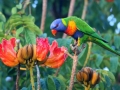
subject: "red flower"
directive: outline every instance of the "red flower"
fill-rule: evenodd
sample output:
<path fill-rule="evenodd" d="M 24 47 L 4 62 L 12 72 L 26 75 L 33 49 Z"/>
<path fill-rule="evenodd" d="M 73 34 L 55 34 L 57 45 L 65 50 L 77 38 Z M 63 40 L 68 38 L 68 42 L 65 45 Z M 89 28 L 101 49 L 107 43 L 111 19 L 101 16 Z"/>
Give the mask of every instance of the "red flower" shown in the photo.
<path fill-rule="evenodd" d="M 49 56 L 44 64 L 45 65 L 52 68 L 57 68 L 61 66 L 63 64 L 67 57 L 67 54 L 65 52 L 66 48 L 64 47 L 58 47 L 58 43 L 55 41 L 53 41 L 51 46 L 50 47 L 50 55 Z"/>
<path fill-rule="evenodd" d="M 43 39 L 45 38 L 39 38 L 41 39 L 37 39 L 37 43 L 36 48 L 37 46 L 36 50 L 37 48 L 37 60 L 39 61 L 43 61 L 44 62 L 43 65 L 53 68 L 58 68 L 59 67 L 63 64 L 67 57 L 67 54 L 65 52 L 66 48 L 64 47 L 58 47 L 58 43 L 55 41 L 52 42 L 52 45 L 50 45 L 47 38 Z M 48 54 L 49 52 L 49 56 L 47 56 Z"/>
<path fill-rule="evenodd" d="M 19 62 L 18 61 L 16 57 L 16 53 L 14 49 L 15 45 L 16 38 L 15 40 L 15 38 L 11 38 L 10 40 L 3 39 L 2 43 L 0 45 L 0 57 L 3 63 L 8 66 L 13 67 L 17 65 L 18 65 Z"/>
<path fill-rule="evenodd" d="M 42 61 L 46 59 L 44 58 L 46 58 L 49 51 L 49 45 L 50 47 L 49 42 L 47 38 L 37 38 L 37 42 L 36 49 L 37 47 L 36 51 L 37 49 L 36 54 L 37 54 L 36 57 L 37 55 L 37 60 Z"/>

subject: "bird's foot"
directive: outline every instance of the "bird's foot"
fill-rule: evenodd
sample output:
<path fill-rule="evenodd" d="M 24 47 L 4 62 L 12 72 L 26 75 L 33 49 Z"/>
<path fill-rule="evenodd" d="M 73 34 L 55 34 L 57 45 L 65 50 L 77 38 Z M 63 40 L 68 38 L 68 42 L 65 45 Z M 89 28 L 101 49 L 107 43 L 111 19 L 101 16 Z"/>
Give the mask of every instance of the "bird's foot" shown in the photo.
<path fill-rule="evenodd" d="M 70 44 L 71 50 L 72 50 L 74 54 L 79 55 L 85 47 L 85 44 L 82 44 L 82 46 L 79 51 L 78 46 L 78 44 L 74 43 L 76 44 Z"/>

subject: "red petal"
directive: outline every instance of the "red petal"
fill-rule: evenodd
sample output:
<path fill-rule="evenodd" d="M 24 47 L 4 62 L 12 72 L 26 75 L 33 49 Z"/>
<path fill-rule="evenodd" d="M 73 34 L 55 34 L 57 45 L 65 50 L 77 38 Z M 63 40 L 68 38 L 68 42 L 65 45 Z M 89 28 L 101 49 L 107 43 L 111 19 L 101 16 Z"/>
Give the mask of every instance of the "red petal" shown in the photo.
<path fill-rule="evenodd" d="M 14 48 L 16 44 L 16 38 L 11 38 L 10 40 L 11 44 L 13 47 Z"/>
<path fill-rule="evenodd" d="M 55 68 L 59 67 L 63 64 L 67 57 L 67 54 L 65 52 L 66 48 L 64 47 L 60 47 L 62 48 L 58 47 L 58 45 L 56 41 L 53 41 L 52 45 L 50 47 L 50 54 L 47 60 L 44 64 L 49 67 Z"/>
<path fill-rule="evenodd" d="M 45 59 L 46 58 L 49 51 L 49 45 L 50 47 L 49 42 L 47 38 L 37 38 L 37 45 L 36 50 L 37 56 L 37 60 L 41 61 Z"/>
<path fill-rule="evenodd" d="M 9 66 L 13 67 L 11 66 L 17 66 L 15 65 L 19 63 L 18 60 L 16 62 L 16 53 L 14 49 L 15 45 L 15 43 L 16 39 L 14 38 L 13 38 L 9 40 L 3 39 L 2 43 L 0 45 L 0 57 L 5 65 Z"/>

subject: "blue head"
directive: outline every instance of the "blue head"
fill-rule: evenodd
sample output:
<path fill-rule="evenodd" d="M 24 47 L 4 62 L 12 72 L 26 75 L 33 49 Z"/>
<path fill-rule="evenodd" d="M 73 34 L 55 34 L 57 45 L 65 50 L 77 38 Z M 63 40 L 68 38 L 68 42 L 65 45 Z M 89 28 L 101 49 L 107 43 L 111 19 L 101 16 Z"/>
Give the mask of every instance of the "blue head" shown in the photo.
<path fill-rule="evenodd" d="M 52 32 L 53 35 L 56 35 L 57 32 L 66 32 L 64 31 L 68 28 L 63 24 L 62 19 L 57 19 L 55 20 L 51 23 L 50 28 Z"/>

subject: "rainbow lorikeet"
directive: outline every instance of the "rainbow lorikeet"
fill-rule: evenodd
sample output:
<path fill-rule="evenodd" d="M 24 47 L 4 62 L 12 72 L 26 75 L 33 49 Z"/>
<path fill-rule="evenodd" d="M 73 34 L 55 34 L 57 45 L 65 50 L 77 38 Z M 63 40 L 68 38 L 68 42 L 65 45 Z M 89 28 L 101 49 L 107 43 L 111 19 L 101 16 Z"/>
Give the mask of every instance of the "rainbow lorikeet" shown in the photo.
<path fill-rule="evenodd" d="M 86 41 L 90 41 L 93 42 L 106 49 L 118 55 L 120 55 L 120 53 L 117 52 L 112 49 L 107 43 L 107 41 L 106 41 L 98 34 L 94 31 L 94 29 L 89 26 L 86 22 L 81 19 L 74 16 L 70 16 L 70 17 L 59 19 L 54 20 L 51 24 L 50 27 L 51 30 L 53 35 L 56 35 L 57 32 L 67 33 L 66 34 L 73 37 L 77 42 L 77 43 L 81 45 L 82 44 L 88 42 Z"/>

